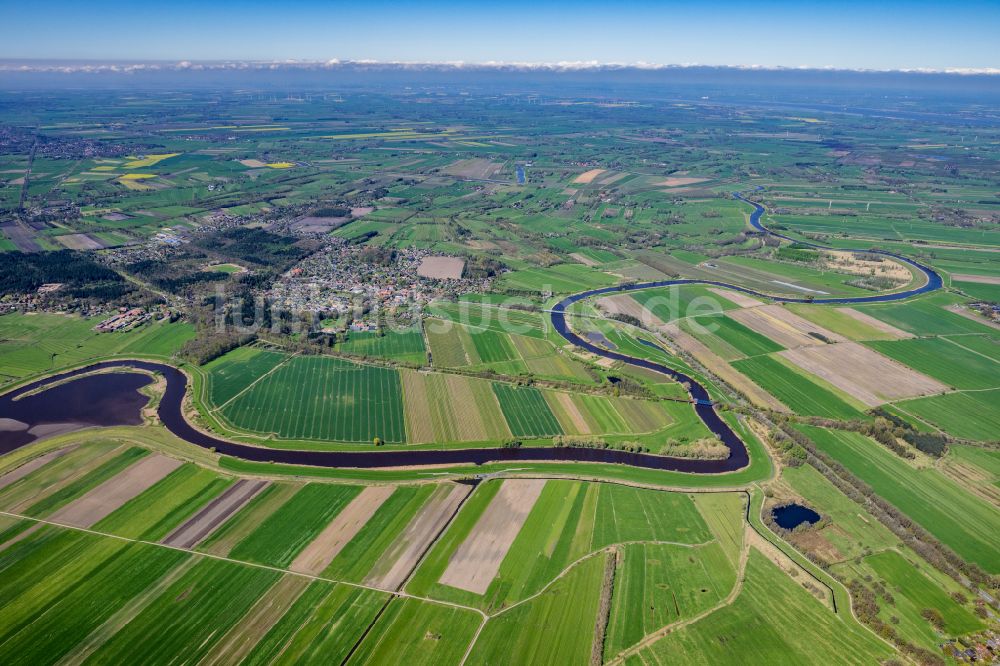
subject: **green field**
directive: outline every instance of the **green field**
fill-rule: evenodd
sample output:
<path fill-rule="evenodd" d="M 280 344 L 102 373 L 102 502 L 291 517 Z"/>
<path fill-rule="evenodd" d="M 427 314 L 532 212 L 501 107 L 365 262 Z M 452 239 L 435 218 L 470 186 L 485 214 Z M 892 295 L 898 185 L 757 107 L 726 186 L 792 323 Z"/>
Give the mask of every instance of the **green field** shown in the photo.
<path fill-rule="evenodd" d="M 251 650 L 243 663 L 255 665 L 272 664 L 295 664 L 319 660 L 340 662 L 347 657 L 386 603 L 386 594 L 369 590 L 317 581 L 312 583 Z"/>
<path fill-rule="evenodd" d="M 958 300 L 948 295 L 935 293 L 921 298 L 903 302 L 861 306 L 856 307 L 863 312 L 903 330 L 919 335 L 986 334 L 992 335 L 995 331 L 983 323 L 976 322 L 945 309 L 945 307 Z"/>
<path fill-rule="evenodd" d="M 830 391 L 817 384 L 773 357 L 761 356 L 732 362 L 732 366 L 750 378 L 798 414 L 821 416 L 838 419 L 849 419 L 861 417 L 861 412 Z"/>
<path fill-rule="evenodd" d="M 880 619 L 894 625 L 904 639 L 931 650 L 935 649 L 940 637 L 921 613 L 926 608 L 934 608 L 950 619 L 947 632 L 956 635 L 975 630 L 980 626 L 968 608 L 959 605 L 950 595 L 963 589 L 958 583 L 928 566 L 918 555 L 901 544 L 898 538 L 861 506 L 844 495 L 814 468 L 808 465 L 782 470 L 782 480 L 811 506 L 819 507 L 824 517 L 823 526 L 792 537 L 793 542 L 812 556 L 830 565 L 832 571 L 838 575 L 866 586 L 878 597 Z"/>
<path fill-rule="evenodd" d="M 459 663 L 480 622 L 480 617 L 471 611 L 448 606 L 420 602 L 410 598 L 397 598 L 391 602 L 375 623 L 348 662 L 350 664 L 384 664 L 391 663 L 426 664 Z"/>
<path fill-rule="evenodd" d="M 858 433 L 828 430 L 806 426 L 798 426 L 820 449 L 842 464 L 898 509 L 959 554 L 994 574 L 1000 570 L 1000 518 L 995 510 L 964 488 L 934 469 L 916 469 L 880 445 Z"/>
<path fill-rule="evenodd" d="M 929 568 L 921 561 L 909 560 L 895 551 L 887 551 L 863 558 L 863 565 L 851 572 L 857 576 L 874 575 L 883 582 L 892 595 L 882 599 L 884 620 L 891 622 L 892 616 L 897 618 L 899 631 L 905 636 L 933 651 L 940 639 L 938 633 L 921 614 L 926 609 L 933 609 L 941 613 L 943 621 L 943 631 L 950 636 L 958 636 L 982 629 L 984 625 L 970 610 L 960 605 L 947 593 L 948 589 L 959 590 L 960 586 L 951 581 L 951 585 L 944 588 L 921 570 Z"/>
<path fill-rule="evenodd" d="M 626 661 L 628 665 L 651 664 L 748 664 L 801 663 L 871 664 L 889 656 L 892 650 L 870 633 L 859 631 L 842 622 L 826 607 L 806 592 L 756 550 L 751 550 L 743 587 L 734 603 L 694 623 L 671 633 Z"/>
<path fill-rule="evenodd" d="M 405 442 L 405 433 L 400 382 L 397 370 L 358 364 L 334 358 L 300 357 L 293 358 L 228 404 L 221 412 L 230 423 L 238 428 L 257 433 L 273 433 L 282 438 L 369 442 L 378 437 L 387 442 Z"/>
<path fill-rule="evenodd" d="M 962 389 L 977 389 L 1000 388 L 1000 361 L 993 360 L 976 351 L 968 349 L 962 346 L 969 337 L 962 336 L 953 338 L 917 338 L 887 342 L 869 342 L 868 346 L 916 370 L 939 380 L 955 388 Z"/>
<path fill-rule="evenodd" d="M 278 567 L 287 567 L 301 550 L 319 534 L 322 530 L 361 490 L 358 486 L 311 484 L 305 486 L 275 511 L 244 539 L 237 544 L 230 553 L 231 558 Z"/>
<path fill-rule="evenodd" d="M 128 544 L 89 535 L 53 529 L 42 530 L 4 551 L 0 564 L 5 583 L 0 586 L 0 604 L 3 623 L 0 633 L 0 657 L 5 663 L 42 664 L 56 663 L 123 607 L 128 600 L 154 583 L 171 569 L 189 557 L 185 553 L 136 544 Z"/>
<path fill-rule="evenodd" d="M 474 329 L 469 332 L 479 359 L 484 363 L 492 363 L 517 360 L 521 358 L 514 348 L 507 335 L 488 329 Z"/>
<path fill-rule="evenodd" d="M 95 652 L 89 660 L 95 663 L 121 663 L 130 659 L 138 643 L 144 645 L 144 658 L 148 663 L 169 664 L 182 660 L 196 661 L 207 654 L 214 645 L 280 577 L 280 573 L 213 559 L 202 559 L 192 566 Z"/>
<path fill-rule="evenodd" d="M 288 357 L 282 354 L 253 347 L 241 347 L 205 365 L 203 369 L 208 373 L 209 396 L 213 405 L 220 407 L 224 405 L 256 381 L 271 371 Z"/>
<path fill-rule="evenodd" d="M 501 287 L 512 290 L 530 292 L 573 293 L 586 289 L 609 286 L 617 283 L 617 278 L 579 264 L 562 264 L 549 268 L 535 268 L 519 270 L 506 274 L 501 282 Z"/>
<path fill-rule="evenodd" d="M 595 548 L 616 543 L 636 541 L 662 541 L 694 544 L 707 542 L 711 538 L 711 534 L 690 498 L 682 494 L 648 490 L 615 484 L 601 484 L 594 527 L 593 544 Z"/>
<path fill-rule="evenodd" d="M 383 332 L 355 331 L 348 332 L 348 340 L 335 346 L 337 350 L 346 354 L 383 358 L 422 365 L 426 360 L 426 355 L 422 331 L 418 328 L 406 330 L 387 330 Z"/>
<path fill-rule="evenodd" d="M 187 341 L 194 336 L 194 327 L 185 323 L 150 323 L 128 332 L 98 333 L 92 329 L 102 320 L 98 318 L 86 319 L 75 316 L 43 313 L 23 314 L 12 313 L 0 316 L 0 385 L 13 380 L 116 354 L 137 354 L 170 357 Z"/>
<path fill-rule="evenodd" d="M 563 433 L 561 427 L 549 408 L 541 392 L 531 387 L 517 387 L 497 382 L 492 387 L 513 435 L 521 437 L 544 437 Z"/>
<path fill-rule="evenodd" d="M 573 664 L 587 663 L 593 648 L 595 620 L 600 599 L 601 584 L 607 558 L 612 556 L 605 554 L 590 558 L 574 567 L 567 575 L 547 588 L 538 596 L 489 620 L 480 635 L 469 658 L 470 664 L 526 663 Z"/>
<path fill-rule="evenodd" d="M 709 609 L 723 601 L 736 583 L 736 571 L 716 542 L 708 545 L 692 549 L 670 544 L 631 544 L 623 548 L 623 560 L 616 575 L 612 607 L 604 650 L 605 658 L 613 657 L 623 650 L 638 643 L 647 635 L 660 628 L 694 616 Z"/>
<path fill-rule="evenodd" d="M 995 440 L 1000 429 L 1000 389 L 996 390 L 961 392 L 916 399 L 898 403 L 899 408 L 937 426 L 953 436 L 975 440 Z"/>

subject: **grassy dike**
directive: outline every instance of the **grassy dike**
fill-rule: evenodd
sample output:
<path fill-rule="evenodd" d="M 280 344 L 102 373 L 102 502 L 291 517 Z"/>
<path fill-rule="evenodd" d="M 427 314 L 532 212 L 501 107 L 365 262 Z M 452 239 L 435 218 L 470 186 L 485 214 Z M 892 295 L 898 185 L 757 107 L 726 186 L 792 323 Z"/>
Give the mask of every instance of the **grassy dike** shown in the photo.
<path fill-rule="evenodd" d="M 137 445 L 216 470 L 237 475 L 283 479 L 296 478 L 337 482 L 407 483 L 436 481 L 485 474 L 504 473 L 508 476 L 571 478 L 583 480 L 606 480 L 664 489 L 737 489 L 770 477 L 774 470 L 762 445 L 751 435 L 745 436 L 751 457 L 751 464 L 739 472 L 711 475 L 704 475 L 636 468 L 623 465 L 564 462 L 540 463 L 513 462 L 411 469 L 390 469 L 329 468 L 253 462 L 221 455 L 183 441 L 158 424 L 136 427 L 93 428 L 57 436 L 30 444 L 3 457 L 0 474 L 46 452 L 70 445 L 98 441 L 112 441 Z"/>

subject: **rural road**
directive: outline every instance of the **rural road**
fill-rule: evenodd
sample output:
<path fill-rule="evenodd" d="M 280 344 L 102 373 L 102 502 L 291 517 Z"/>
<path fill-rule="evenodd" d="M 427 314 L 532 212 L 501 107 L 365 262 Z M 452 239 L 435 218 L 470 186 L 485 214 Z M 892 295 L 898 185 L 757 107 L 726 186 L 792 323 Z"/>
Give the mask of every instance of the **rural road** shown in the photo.
<path fill-rule="evenodd" d="M 826 304 L 849 304 L 897 301 L 938 289 L 942 286 L 942 279 L 936 271 L 913 260 L 889 252 L 858 249 L 845 251 L 879 253 L 909 264 L 924 274 L 927 282 L 921 287 L 895 293 L 858 297 L 815 299 L 781 298 L 723 282 L 688 279 L 679 279 L 595 289 L 564 298 L 549 311 L 553 326 L 569 342 L 600 356 L 663 374 L 676 381 L 686 383 L 696 414 L 731 451 L 725 460 L 684 459 L 614 450 L 555 447 L 487 448 L 435 450 L 347 451 L 313 451 L 267 448 L 225 440 L 193 427 L 184 417 L 182 406 L 187 387 L 188 377 L 178 368 L 160 362 L 127 360 L 106 361 L 38 380 L 0 397 L 0 418 L 17 419 L 29 424 L 41 423 L 36 414 L 20 413 L 18 397 L 77 376 L 109 368 L 132 368 L 161 373 L 166 380 L 166 390 L 158 408 L 158 417 L 174 435 L 192 444 L 243 460 L 324 467 L 383 468 L 419 465 L 454 465 L 508 462 L 566 461 L 621 464 L 650 469 L 705 474 L 732 472 L 744 468 L 750 461 L 745 443 L 719 415 L 706 389 L 691 377 L 658 363 L 599 347 L 573 332 L 567 322 L 567 308 L 578 301 L 600 295 L 687 284 L 716 286 L 779 302 Z M 23 440 L 22 433 L 0 431 L 0 455 L 32 442 Z M 763 207 L 735 193 L 736 198 L 754 206 L 749 223 L 763 233 L 772 233 L 760 223 Z M 110 394 L 114 373 L 90 376 L 88 382 L 108 382 Z M 136 391 L 130 388 L 122 393 L 123 400 Z M 62 386 L 65 391 L 78 381 Z"/>

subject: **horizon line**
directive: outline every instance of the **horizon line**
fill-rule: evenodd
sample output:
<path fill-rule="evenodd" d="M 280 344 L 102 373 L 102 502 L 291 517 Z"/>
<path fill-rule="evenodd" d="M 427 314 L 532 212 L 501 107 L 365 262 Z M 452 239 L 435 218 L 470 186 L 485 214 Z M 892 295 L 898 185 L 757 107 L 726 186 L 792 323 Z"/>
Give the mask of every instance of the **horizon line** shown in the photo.
<path fill-rule="evenodd" d="M 330 70 L 342 68 L 420 69 L 431 70 L 499 70 L 529 72 L 551 72 L 620 71 L 624 70 L 653 71 L 688 69 L 703 69 L 749 71 L 800 72 L 804 71 L 857 73 L 862 74 L 918 74 L 969 76 L 1000 76 L 1000 67 L 900 68 L 855 68 L 834 66 L 738 64 L 716 65 L 697 63 L 671 63 L 574 61 L 536 62 L 510 61 L 420 61 L 331 58 L 324 60 L 300 59 L 208 59 L 204 60 L 132 59 L 51 59 L 0 57 L 0 73 L 128 74 L 163 71 L 271 71 L 279 69 Z"/>

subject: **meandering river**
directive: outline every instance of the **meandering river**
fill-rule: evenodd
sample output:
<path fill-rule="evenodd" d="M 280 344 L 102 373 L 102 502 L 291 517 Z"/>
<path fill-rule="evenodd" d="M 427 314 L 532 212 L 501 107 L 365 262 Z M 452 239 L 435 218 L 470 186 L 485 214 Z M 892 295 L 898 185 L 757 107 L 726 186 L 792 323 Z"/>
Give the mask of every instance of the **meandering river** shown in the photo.
<path fill-rule="evenodd" d="M 858 249 L 849 251 L 884 254 L 914 267 L 926 277 L 925 285 L 905 291 L 860 297 L 810 299 L 776 297 L 725 282 L 679 279 L 591 290 L 565 298 L 549 310 L 553 327 L 566 340 L 597 355 L 663 374 L 687 385 L 696 416 L 729 448 L 730 455 L 724 460 L 685 459 L 612 450 L 553 447 L 387 450 L 315 451 L 266 448 L 223 439 L 193 427 L 183 415 L 183 401 L 187 388 L 187 376 L 176 367 L 159 362 L 127 360 L 107 361 L 44 378 L 0 396 L 0 454 L 14 450 L 48 434 L 90 426 L 134 425 L 142 422 L 140 413 L 147 400 L 138 390 L 151 381 L 143 374 L 122 372 L 91 374 L 96 371 L 137 369 L 161 373 L 167 386 L 156 411 L 162 423 L 176 436 L 192 444 L 245 460 L 325 467 L 386 468 L 425 465 L 459 465 L 510 462 L 567 461 L 622 464 L 651 469 L 706 474 L 715 474 L 739 470 L 750 464 L 746 444 L 718 413 L 706 389 L 695 379 L 664 365 L 604 348 L 576 334 L 567 323 L 568 308 L 578 301 L 600 295 L 687 284 L 716 286 L 775 301 L 841 304 L 897 301 L 941 288 L 942 280 L 936 271 L 911 259 L 890 252 Z M 788 240 L 797 240 L 770 231 L 759 221 L 765 209 L 737 193 L 733 196 L 755 207 L 749 221 L 755 229 Z"/>

